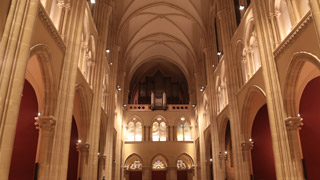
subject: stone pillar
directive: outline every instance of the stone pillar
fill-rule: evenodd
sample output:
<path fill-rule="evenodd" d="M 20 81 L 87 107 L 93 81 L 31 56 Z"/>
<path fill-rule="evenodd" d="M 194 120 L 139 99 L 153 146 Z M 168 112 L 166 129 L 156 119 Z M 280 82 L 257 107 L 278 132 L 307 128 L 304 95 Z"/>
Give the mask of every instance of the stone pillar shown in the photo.
<path fill-rule="evenodd" d="M 278 46 L 280 44 L 281 40 L 281 38 L 279 30 L 278 22 L 277 20 L 280 15 L 280 12 L 278 11 L 274 11 L 276 12 L 271 12 L 269 13 L 269 17 L 270 23 L 272 27 L 274 39 L 275 42 L 274 47 Z"/>
<path fill-rule="evenodd" d="M 150 180 L 151 178 L 151 174 L 152 168 L 150 167 L 143 167 L 142 172 L 142 180 Z"/>
<path fill-rule="evenodd" d="M 242 142 L 241 144 L 242 152 L 241 159 L 245 165 L 245 171 L 249 173 L 250 177 L 251 180 L 253 177 L 253 172 L 251 164 L 251 150 L 252 150 L 254 146 L 253 147 L 253 142 L 249 140 L 250 141 Z"/>
<path fill-rule="evenodd" d="M 17 122 L 18 120 L 19 109 L 21 100 L 21 95 L 23 90 L 25 78 L 25 74 L 30 51 L 31 40 L 33 33 L 33 31 L 39 5 L 39 0 L 26 0 L 22 1 L 18 0 L 12 0 L 5 27 L 0 44 L 0 60 L 1 62 L 0 79 L 0 135 L 0 180 L 4 180 L 8 179 L 13 148 Z"/>
<path fill-rule="evenodd" d="M 297 167 L 297 171 L 298 175 L 301 179 L 304 179 L 304 171 L 302 162 L 303 156 L 301 151 L 301 147 L 300 136 L 299 131 L 301 130 L 303 123 L 302 124 L 303 119 L 300 117 L 290 117 L 285 120 L 285 121 L 288 133 L 288 138 L 290 146 L 291 152 L 295 166 Z"/>
<path fill-rule="evenodd" d="M 288 134 L 285 122 L 286 117 L 286 113 L 284 107 L 282 93 L 278 75 L 277 65 L 276 65 L 273 52 L 274 52 L 273 44 L 268 40 L 272 35 L 272 30 L 267 16 L 269 3 L 267 1 L 253 0 L 253 13 L 256 18 L 256 29 L 259 45 L 260 54 L 262 66 L 263 79 L 265 84 L 266 100 L 268 107 L 268 111 L 270 126 L 272 140 L 272 144 L 275 162 L 275 167 L 276 171 L 277 179 L 285 179 L 296 180 L 301 179 L 298 172 L 299 171 L 295 165 L 294 160 L 289 151 L 290 147 L 288 139 Z"/>
<path fill-rule="evenodd" d="M 36 123 L 35 121 L 36 129 L 39 129 L 39 135 L 37 153 L 37 158 L 36 162 L 39 163 L 39 167 L 37 177 L 39 179 L 44 179 L 45 175 L 49 173 L 49 169 L 51 154 L 53 139 L 54 132 L 56 121 L 54 117 L 52 116 L 46 116 L 48 117 L 42 116 L 38 116 L 40 117 L 35 117 Z"/>
<path fill-rule="evenodd" d="M 167 167 L 167 174 L 169 177 L 169 179 L 167 180 L 177 180 L 177 167 Z"/>
<path fill-rule="evenodd" d="M 54 138 L 51 157 L 50 162 L 50 169 L 49 173 L 44 176 L 46 176 L 45 180 L 49 179 L 52 180 L 61 180 L 67 178 L 68 160 L 71 130 L 73 109 L 76 81 L 77 70 L 78 66 L 79 54 L 81 47 L 81 33 L 82 29 L 78 27 L 82 27 L 83 23 L 84 12 L 85 2 L 81 0 L 82 1 L 73 1 L 71 10 L 70 15 L 67 19 L 67 29 L 62 33 L 66 33 L 65 43 L 67 47 L 63 64 L 63 70 L 61 74 L 61 79 L 59 85 L 59 90 L 57 100 L 58 105 L 55 111 L 56 123 Z"/>
<path fill-rule="evenodd" d="M 293 4 L 292 0 L 286 0 L 287 5 L 289 14 L 292 27 L 294 27 L 296 25 L 297 21 L 298 17 L 297 19 L 297 13 L 295 12 L 297 12 L 294 7 L 294 2 Z"/>
<path fill-rule="evenodd" d="M 320 0 L 309 0 L 309 5 L 311 9 L 312 17 L 313 15 L 313 20 L 317 35 L 319 44 L 320 47 Z"/>
<path fill-rule="evenodd" d="M 99 166 L 98 164 L 99 168 L 98 180 L 102 180 L 103 178 L 102 174 L 101 172 L 107 167 L 105 166 L 106 160 L 106 156 L 104 155 L 98 154 L 98 160 Z"/>
<path fill-rule="evenodd" d="M 80 142 L 80 143 L 75 144 L 78 146 L 76 146 L 77 150 L 79 153 L 78 171 L 78 179 L 85 179 L 87 178 L 82 178 L 87 176 L 85 169 L 84 171 L 84 167 L 87 163 L 88 165 L 88 157 L 89 149 L 90 145 L 89 144 Z"/>

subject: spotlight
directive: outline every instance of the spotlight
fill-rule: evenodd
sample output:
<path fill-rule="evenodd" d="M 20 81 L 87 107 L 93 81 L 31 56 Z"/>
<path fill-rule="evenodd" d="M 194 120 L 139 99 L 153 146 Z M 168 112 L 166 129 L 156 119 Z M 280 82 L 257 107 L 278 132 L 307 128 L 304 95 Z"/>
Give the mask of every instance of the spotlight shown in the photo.
<path fill-rule="evenodd" d="M 223 52 L 219 51 L 217 53 L 218 56 L 222 55 L 222 53 Z"/>
<path fill-rule="evenodd" d="M 40 111 L 38 114 L 38 117 L 42 116 L 41 115 Z"/>
<path fill-rule="evenodd" d="M 126 107 L 128 105 L 124 104 L 123 103 L 123 107 Z"/>
<path fill-rule="evenodd" d="M 110 53 L 110 50 L 108 49 L 106 49 L 106 53 Z"/>
<path fill-rule="evenodd" d="M 79 143 L 83 142 L 79 139 L 78 142 Z"/>
<path fill-rule="evenodd" d="M 240 5 L 239 7 L 239 11 L 240 9 L 241 11 L 245 9 L 245 6 L 244 5 Z"/>

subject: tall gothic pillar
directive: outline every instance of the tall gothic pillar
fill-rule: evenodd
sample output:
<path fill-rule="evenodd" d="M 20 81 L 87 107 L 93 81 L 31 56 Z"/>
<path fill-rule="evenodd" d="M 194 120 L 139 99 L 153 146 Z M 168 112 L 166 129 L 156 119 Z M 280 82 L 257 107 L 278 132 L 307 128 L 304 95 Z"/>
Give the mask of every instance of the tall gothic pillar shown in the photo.
<path fill-rule="evenodd" d="M 309 5 L 311 9 L 312 17 L 313 15 L 313 20 L 316 30 L 316 32 L 318 37 L 319 47 L 320 45 L 320 0 L 309 0 Z"/>
<path fill-rule="evenodd" d="M 0 60 L 1 64 L 0 75 L 0 150 L 0 180 L 4 180 L 8 179 L 13 148 L 17 122 L 18 120 L 19 109 L 21 100 L 21 96 L 25 79 L 25 74 L 30 51 L 31 40 L 39 4 L 39 0 L 11 0 L 11 7 L 8 14 L 2 38 L 0 44 Z"/>
<path fill-rule="evenodd" d="M 37 154 L 37 163 L 39 163 L 39 167 L 37 177 L 39 179 L 45 179 L 45 175 L 49 173 L 50 162 L 52 145 L 53 142 L 54 132 L 56 121 L 53 116 L 46 116 L 48 117 L 42 116 L 38 116 L 40 117 L 35 117 L 36 123 L 35 121 L 36 129 L 39 129 L 39 136 Z"/>

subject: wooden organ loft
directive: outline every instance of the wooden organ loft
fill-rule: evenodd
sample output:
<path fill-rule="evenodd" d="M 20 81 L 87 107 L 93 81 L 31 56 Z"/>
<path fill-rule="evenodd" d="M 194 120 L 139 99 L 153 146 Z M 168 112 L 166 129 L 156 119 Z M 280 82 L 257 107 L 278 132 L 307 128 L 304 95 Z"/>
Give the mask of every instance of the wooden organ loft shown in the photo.
<path fill-rule="evenodd" d="M 187 83 L 185 77 L 184 79 L 164 76 L 158 69 L 153 76 L 146 76 L 140 79 L 136 85 L 134 86 L 133 91 L 130 91 L 129 96 L 129 104 L 150 104 L 152 110 L 167 110 L 167 104 L 189 104 L 189 99 L 188 88 Z"/>

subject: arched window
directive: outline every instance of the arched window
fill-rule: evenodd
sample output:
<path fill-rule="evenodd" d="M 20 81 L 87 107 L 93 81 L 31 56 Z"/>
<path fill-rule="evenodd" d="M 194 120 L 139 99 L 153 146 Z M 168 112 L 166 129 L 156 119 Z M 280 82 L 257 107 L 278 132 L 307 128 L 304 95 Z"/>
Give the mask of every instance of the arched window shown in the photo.
<path fill-rule="evenodd" d="M 167 127 L 166 126 L 166 122 L 160 117 L 159 117 L 153 122 L 152 129 L 152 140 L 155 141 L 166 141 L 167 135 L 167 130 L 166 132 Z"/>
<path fill-rule="evenodd" d="M 187 169 L 187 167 L 184 161 L 182 160 L 178 160 L 177 163 L 177 168 L 178 170 L 182 170 Z"/>
<path fill-rule="evenodd" d="M 141 122 L 137 120 L 138 119 L 134 117 L 133 119 L 132 117 L 132 120 L 128 122 L 126 136 L 126 141 L 132 141 L 130 142 L 137 141 L 142 141 L 142 124 Z"/>
<path fill-rule="evenodd" d="M 181 117 L 177 125 L 177 141 L 191 141 L 191 126 L 189 122 L 187 121 L 186 121 L 185 117 Z"/>
<path fill-rule="evenodd" d="M 166 167 L 164 163 L 160 160 L 157 160 L 153 163 L 152 168 L 153 169 L 157 169 L 157 170 L 161 169 L 165 169 Z"/>
<path fill-rule="evenodd" d="M 276 18 L 277 16 L 277 23 L 279 28 L 281 40 L 282 40 L 288 35 L 291 30 L 292 25 L 291 23 L 290 14 L 289 16 L 288 6 L 286 0 L 276 0 L 275 3 L 275 13 L 274 11 Z"/>

